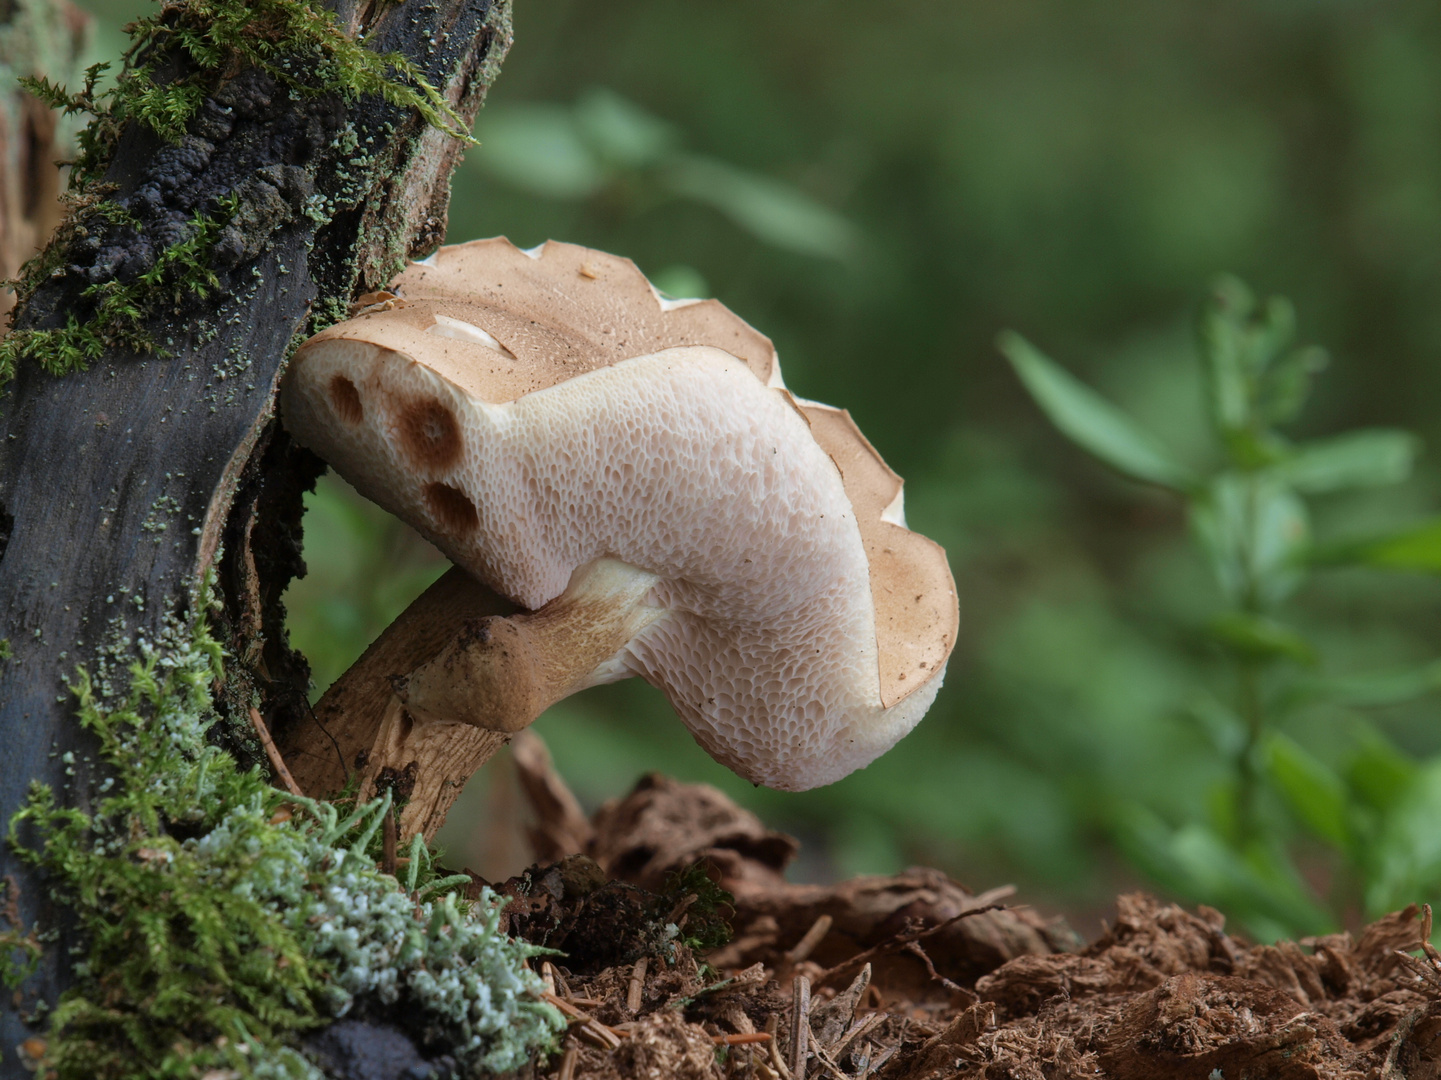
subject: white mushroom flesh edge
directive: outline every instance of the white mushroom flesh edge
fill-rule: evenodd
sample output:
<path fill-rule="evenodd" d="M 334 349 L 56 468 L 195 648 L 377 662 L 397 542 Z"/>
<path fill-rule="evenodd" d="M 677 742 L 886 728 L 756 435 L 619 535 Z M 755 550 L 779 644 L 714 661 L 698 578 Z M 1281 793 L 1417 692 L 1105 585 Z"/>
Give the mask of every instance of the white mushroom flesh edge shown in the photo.
<path fill-rule="evenodd" d="M 720 349 L 692 345 L 628 359 L 502 404 L 479 402 L 429 368 L 394 350 L 352 340 L 330 340 L 307 348 L 282 392 L 286 423 L 366 496 L 413 523 L 457 563 L 523 606 L 534 610 L 562 595 L 576 575 L 607 559 L 606 572 L 654 575 L 634 637 L 592 670 L 587 685 L 636 674 L 662 690 L 699 743 L 716 759 L 753 782 L 784 790 L 802 790 L 834 782 L 875 760 L 916 725 L 941 687 L 943 663 L 888 709 L 881 704 L 874 614 L 865 549 L 839 472 L 784 389 L 763 384 L 745 364 Z"/>

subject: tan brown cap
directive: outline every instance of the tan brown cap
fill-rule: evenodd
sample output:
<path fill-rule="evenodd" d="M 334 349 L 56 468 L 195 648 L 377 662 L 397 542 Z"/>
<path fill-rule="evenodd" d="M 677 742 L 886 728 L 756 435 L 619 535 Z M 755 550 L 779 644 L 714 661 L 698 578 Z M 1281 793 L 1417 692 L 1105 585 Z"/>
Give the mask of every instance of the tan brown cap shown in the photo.
<path fill-rule="evenodd" d="M 784 388 L 772 343 L 715 301 L 673 301 L 659 295 L 629 260 L 554 241 L 527 253 L 497 239 L 441 249 L 431 265 L 413 265 L 391 287 L 396 297 L 316 336 L 299 349 L 281 392 L 285 426 L 370 498 L 407 520 L 471 574 L 535 613 L 497 622 L 414 676 L 407 708 L 505 731 L 524 725 L 551 700 L 584 686 L 636 674 L 662 689 L 701 745 L 743 777 L 778 788 L 799 790 L 835 781 L 886 751 L 922 717 L 940 686 L 958 625 L 954 585 L 941 548 L 904 527 L 900 483 L 843 411 L 795 399 Z M 480 693 L 475 656 L 504 654 L 504 677 Z M 533 689 L 512 716 L 492 701 L 523 685 Z"/>

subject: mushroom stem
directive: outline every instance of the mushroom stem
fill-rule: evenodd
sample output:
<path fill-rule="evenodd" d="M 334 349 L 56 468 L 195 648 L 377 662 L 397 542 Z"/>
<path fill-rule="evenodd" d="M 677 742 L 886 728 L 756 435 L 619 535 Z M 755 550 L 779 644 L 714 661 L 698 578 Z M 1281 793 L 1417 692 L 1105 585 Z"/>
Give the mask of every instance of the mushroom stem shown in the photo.
<path fill-rule="evenodd" d="M 352 769 L 362 768 L 366 759 L 376 763 L 389 743 L 381 731 L 393 697 L 392 680 L 414 670 L 439 653 L 469 621 L 482 616 L 513 612 L 517 608 L 462 570 L 453 567 L 404 611 L 318 701 L 309 716 L 283 733 L 275 732 L 280 749 L 301 789 L 320 796 L 342 790 Z M 403 767 L 411 758 L 386 764 Z M 477 769 L 488 753 L 473 765 Z"/>
<path fill-rule="evenodd" d="M 491 616 L 469 621 L 462 632 L 437 655 L 396 686 L 396 693 L 408 712 L 419 722 L 451 721 L 495 732 L 511 733 L 524 729 L 553 703 L 579 690 L 630 675 L 619 655 L 626 644 L 666 611 L 643 603 L 657 580 L 655 575 L 616 560 L 600 558 L 578 569 L 563 593 L 534 612 L 505 617 Z"/>

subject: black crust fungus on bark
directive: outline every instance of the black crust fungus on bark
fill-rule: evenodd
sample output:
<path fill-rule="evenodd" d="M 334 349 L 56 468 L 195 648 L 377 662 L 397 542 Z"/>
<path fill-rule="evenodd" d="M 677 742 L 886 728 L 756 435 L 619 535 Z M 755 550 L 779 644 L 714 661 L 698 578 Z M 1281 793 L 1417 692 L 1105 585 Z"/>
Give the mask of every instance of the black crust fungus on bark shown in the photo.
<path fill-rule="evenodd" d="M 225 223 L 209 252 L 212 271 L 232 270 L 256 258 L 273 240 L 278 231 L 304 215 L 315 192 L 316 166 L 347 120 L 345 106 L 336 96 L 305 97 L 278 85 L 267 74 L 251 69 L 238 75 L 206 100 L 188 133 L 174 146 L 136 125 L 127 130 L 116 150 L 116 167 L 107 179 L 115 188 L 106 201 L 123 213 L 113 217 L 89 214 L 65 252 L 63 268 L 31 302 L 28 325 L 43 328 L 62 325 L 70 315 L 94 305 L 80 294 L 85 289 L 114 279 L 127 285 L 154 268 L 160 252 L 195 237 L 199 220 L 221 218 Z M 145 163 L 133 173 L 126 164 Z"/>

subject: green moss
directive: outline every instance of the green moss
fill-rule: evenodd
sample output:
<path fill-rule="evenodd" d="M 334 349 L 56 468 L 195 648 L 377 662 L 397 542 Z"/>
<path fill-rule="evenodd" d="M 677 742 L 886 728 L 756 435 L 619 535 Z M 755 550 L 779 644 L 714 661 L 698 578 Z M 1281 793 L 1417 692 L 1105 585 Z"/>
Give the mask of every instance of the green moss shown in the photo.
<path fill-rule="evenodd" d="M 73 91 L 42 78 L 20 80 L 54 109 L 90 117 L 79 137 L 79 154 L 70 175 L 74 210 L 60 236 L 25 266 L 11 286 L 23 304 L 62 264 L 71 241 L 102 219 L 114 221 L 125 212 L 105 198 L 103 180 L 121 133 L 130 123 L 144 126 L 166 141 L 177 142 L 206 99 L 226 79 L 247 68 L 258 68 L 299 96 L 336 95 L 350 102 L 369 95 L 417 112 L 429 123 L 457 139 L 470 138 L 460 117 L 408 58 L 395 53 L 381 54 L 345 34 L 334 13 L 299 0 L 184 0 L 127 26 L 132 41 L 115 82 L 105 89 L 99 85 L 107 63 L 89 67 L 81 90 Z M 56 375 L 83 370 L 108 349 L 157 350 L 143 325 L 166 309 L 204 297 L 218 283 L 209 262 L 215 239 L 238 207 L 232 198 L 217 212 L 193 217 L 194 235 L 162 252 L 151 270 L 130 283 L 109 281 L 87 287 L 80 297 L 94 306 L 84 318 L 72 314 L 62 328 L 18 330 L 0 341 L 0 392 L 9 384 L 21 362 L 32 361 Z"/>
<path fill-rule="evenodd" d="M 39 784 L 11 822 L 10 842 L 45 873 L 59 901 L 72 912 L 85 941 L 75 987 L 63 995 L 50 1017 L 45 1063 L 60 1080 L 201 1077 L 210 1069 L 229 1069 L 244 1077 L 318 1078 L 321 1074 L 297 1049 L 298 1036 L 362 1005 L 393 1006 L 411 1027 L 471 1070 L 515 1068 L 552 1040 L 562 1018 L 537 998 L 541 983 L 523 964 L 537 950 L 498 932 L 501 901 L 487 890 L 471 905 L 454 892 L 468 877 L 439 877 L 417 837 L 402 882 L 379 871 L 369 851 L 390 804 L 388 797 L 343 813 L 335 805 L 287 796 L 205 738 L 215 719 L 211 694 L 222 673 L 220 647 L 202 621 L 144 650 L 121 699 L 105 702 L 83 669 L 75 685 L 81 723 L 95 734 L 111 774 L 93 794 L 91 813 L 61 804 L 52 790 Z M 38 955 L 35 936 L 14 925 L 0 940 L 0 974 L 13 986 L 33 968 Z"/>
<path fill-rule="evenodd" d="M 350 101 L 373 94 L 394 105 L 415 110 L 428 122 L 456 138 L 470 138 L 460 117 L 408 58 L 396 53 L 380 54 L 345 34 L 334 12 L 297 0 L 184 0 L 126 26 L 132 41 L 113 86 L 98 91 L 99 78 L 110 66 L 100 63 L 88 69 L 83 88 L 74 93 L 43 78 L 21 80 L 54 109 L 92 117 L 80 138 L 80 154 L 72 173 L 72 186 L 84 188 L 102 178 L 122 129 L 130 121 L 142 124 L 167 141 L 178 141 L 208 95 L 227 77 L 245 68 L 259 68 L 290 89 L 306 95 L 336 94 Z M 177 60 L 184 73 L 174 77 Z"/>
<path fill-rule="evenodd" d="M 719 886 L 711 876 L 711 868 L 702 860 L 672 874 L 666 880 L 661 895 L 674 903 L 685 902 L 683 925 L 677 928 L 678 940 L 693 951 L 702 955 L 720 948 L 731 941 L 732 931 L 728 916 L 733 917 L 735 912 L 734 896 Z"/>
<path fill-rule="evenodd" d="M 226 199 L 217 215 L 209 217 L 198 213 L 191 218 L 192 234 L 186 239 L 162 251 L 150 269 L 127 284 L 114 279 L 89 286 L 79 295 L 94 306 L 91 315 L 82 322 L 72 312 L 63 328 L 15 330 L 0 340 L 0 390 L 9 382 L 23 359 L 39 363 L 46 372 L 58 375 L 84 369 L 108 348 L 123 347 L 139 352 L 159 351 L 143 324 L 167 305 L 176 310 L 192 299 L 201 299 L 220 284 L 218 278 L 209 266 L 209 255 L 216 239 L 234 211 L 235 199 Z M 101 203 L 112 217 L 120 208 Z"/>

